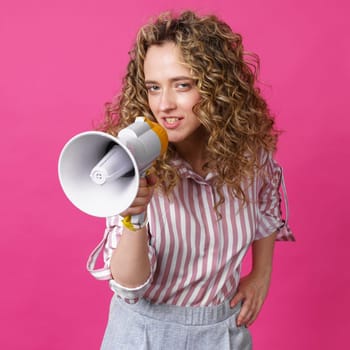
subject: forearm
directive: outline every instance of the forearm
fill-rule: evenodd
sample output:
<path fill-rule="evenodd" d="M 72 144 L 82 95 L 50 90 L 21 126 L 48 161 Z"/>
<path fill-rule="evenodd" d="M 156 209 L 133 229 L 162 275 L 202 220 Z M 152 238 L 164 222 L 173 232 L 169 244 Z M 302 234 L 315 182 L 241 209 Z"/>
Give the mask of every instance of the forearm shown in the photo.
<path fill-rule="evenodd" d="M 241 279 L 237 292 L 231 301 L 231 307 L 236 306 L 239 302 L 243 302 L 241 310 L 237 318 L 237 325 L 240 326 L 243 324 L 250 326 L 256 318 L 264 302 L 269 288 L 273 257 L 274 244 L 276 237 L 276 233 L 269 236 L 253 242 L 252 249 L 252 269 L 251 273 Z"/>
<path fill-rule="evenodd" d="M 254 241 L 252 247 L 252 274 L 262 277 L 270 277 L 272 269 L 273 257 L 274 246 L 277 233 L 273 233 L 267 237 Z"/>
<path fill-rule="evenodd" d="M 111 263 L 110 267 L 113 278 L 118 284 L 128 288 L 135 288 L 145 283 L 149 277 L 151 269 L 148 254 L 148 248 L 149 242 L 147 228 L 145 227 L 136 231 L 131 231 L 125 228 L 123 229 L 123 233 L 113 254 L 111 259 Z"/>
<path fill-rule="evenodd" d="M 149 279 L 151 272 L 151 267 L 149 255 L 149 240 L 147 226 L 135 231 L 130 230 L 124 226 L 122 234 L 115 249 L 111 258 L 110 270 L 113 278 L 120 286 L 128 288 L 136 288 L 144 284 Z M 145 177 L 140 178 L 139 190 L 135 199 L 131 206 L 120 215 L 124 218 L 142 214 L 146 215 L 148 205 L 152 197 L 156 180 L 155 175 L 150 174 Z"/>

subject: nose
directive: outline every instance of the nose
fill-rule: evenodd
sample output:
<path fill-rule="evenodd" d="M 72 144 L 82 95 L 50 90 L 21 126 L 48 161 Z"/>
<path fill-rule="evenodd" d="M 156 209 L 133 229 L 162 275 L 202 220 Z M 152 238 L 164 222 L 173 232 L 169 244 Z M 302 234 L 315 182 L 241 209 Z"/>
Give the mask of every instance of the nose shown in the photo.
<path fill-rule="evenodd" d="M 162 112 L 166 112 L 172 110 L 176 108 L 176 98 L 173 91 L 170 89 L 164 89 L 161 94 L 159 104 L 159 110 Z"/>

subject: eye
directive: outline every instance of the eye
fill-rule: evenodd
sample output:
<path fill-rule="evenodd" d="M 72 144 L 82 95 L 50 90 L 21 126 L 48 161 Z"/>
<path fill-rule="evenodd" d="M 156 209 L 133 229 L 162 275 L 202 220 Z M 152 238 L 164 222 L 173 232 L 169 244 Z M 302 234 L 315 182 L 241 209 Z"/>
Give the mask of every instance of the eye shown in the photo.
<path fill-rule="evenodd" d="M 179 82 L 176 84 L 176 88 L 182 91 L 186 91 L 190 89 L 191 89 L 192 85 L 190 82 Z"/>
<path fill-rule="evenodd" d="M 158 85 L 153 84 L 151 85 L 146 85 L 146 87 L 147 91 L 151 93 L 152 92 L 156 92 L 160 90 L 158 89 L 160 89 Z"/>
<path fill-rule="evenodd" d="M 186 83 L 182 83 L 178 84 L 178 87 L 181 88 L 185 88 L 190 86 L 190 84 Z"/>

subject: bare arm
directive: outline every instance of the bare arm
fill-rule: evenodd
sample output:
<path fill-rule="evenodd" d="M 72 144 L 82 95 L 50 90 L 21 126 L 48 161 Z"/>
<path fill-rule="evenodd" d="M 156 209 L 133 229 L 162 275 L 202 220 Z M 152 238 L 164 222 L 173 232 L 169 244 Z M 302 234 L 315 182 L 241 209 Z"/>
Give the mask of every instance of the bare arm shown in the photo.
<path fill-rule="evenodd" d="M 134 288 L 143 284 L 146 282 L 150 275 L 150 265 L 148 255 L 148 235 L 146 227 L 136 231 L 131 231 L 125 228 L 124 228 L 122 236 L 117 247 L 113 253 L 110 266 L 113 279 L 119 284 L 125 287 Z"/>
<path fill-rule="evenodd" d="M 145 283 L 150 276 L 151 269 L 148 254 L 148 248 L 149 240 L 147 228 L 145 227 L 135 231 L 132 231 L 124 227 L 122 236 L 121 237 L 116 248 L 113 253 L 110 267 L 113 278 L 118 284 L 128 288 L 135 288 Z M 140 178 L 140 186 L 138 194 L 134 202 L 129 209 L 122 213 L 122 216 L 134 215 L 146 212 L 148 204 L 153 194 L 153 186 L 155 183 L 155 177 Z"/>
<path fill-rule="evenodd" d="M 269 287 L 272 268 L 274 244 L 276 237 L 276 232 L 267 237 L 254 241 L 252 247 L 252 260 L 253 258 L 252 270 L 248 275 L 242 278 L 238 287 L 237 293 L 231 301 L 231 305 L 232 307 L 242 301 L 243 303 L 242 307 L 237 320 L 237 326 L 243 325 L 250 326 L 255 321 L 267 295 Z"/>

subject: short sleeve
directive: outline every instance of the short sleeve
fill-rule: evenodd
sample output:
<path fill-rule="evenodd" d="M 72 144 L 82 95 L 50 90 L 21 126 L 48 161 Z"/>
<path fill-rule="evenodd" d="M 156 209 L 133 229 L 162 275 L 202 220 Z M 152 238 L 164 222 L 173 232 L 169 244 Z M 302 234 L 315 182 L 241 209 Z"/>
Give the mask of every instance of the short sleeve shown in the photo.
<path fill-rule="evenodd" d="M 260 179 L 261 186 L 258 197 L 258 223 L 255 238 L 257 240 L 268 236 L 277 231 L 277 236 L 276 240 L 283 241 L 294 241 L 295 239 L 293 234 L 289 227 L 288 223 L 289 211 L 288 202 L 282 167 L 269 155 L 266 164 L 260 172 Z M 281 191 L 282 191 L 285 203 L 286 212 L 285 217 L 283 217 L 281 205 L 282 198 Z"/>
<path fill-rule="evenodd" d="M 142 296 L 149 286 L 152 281 L 155 269 L 156 269 L 156 260 L 155 251 L 153 247 L 149 245 L 148 255 L 151 266 L 151 274 L 147 281 L 142 285 L 135 288 L 127 288 L 117 283 L 112 277 L 110 267 L 111 258 L 114 250 L 117 246 L 122 233 L 122 228 L 120 216 L 106 218 L 106 227 L 103 238 L 102 240 L 89 257 L 87 264 L 87 269 L 96 279 L 103 280 L 109 280 L 109 284 L 112 290 L 119 296 L 129 302 L 136 300 Z M 95 268 L 98 258 L 103 250 L 103 268 Z"/>

